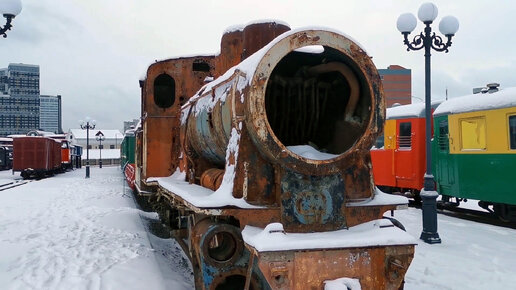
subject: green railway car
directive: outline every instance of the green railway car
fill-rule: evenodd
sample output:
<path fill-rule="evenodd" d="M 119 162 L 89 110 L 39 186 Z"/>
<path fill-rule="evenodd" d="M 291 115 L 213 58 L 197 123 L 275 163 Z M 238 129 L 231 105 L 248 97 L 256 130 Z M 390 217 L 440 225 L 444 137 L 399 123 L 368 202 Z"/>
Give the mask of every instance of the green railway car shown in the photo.
<path fill-rule="evenodd" d="M 134 130 L 127 130 L 125 135 L 121 144 L 120 164 L 125 176 L 128 183 L 130 187 L 134 189 L 135 175 L 135 146 L 136 140 Z"/>
<path fill-rule="evenodd" d="M 127 132 L 121 144 L 121 165 L 122 169 L 126 164 L 134 164 L 135 162 L 135 135 L 130 133 L 131 132 Z"/>
<path fill-rule="evenodd" d="M 456 98 L 444 102 L 434 111 L 434 138 L 432 142 L 432 160 L 438 192 L 443 196 L 443 201 L 455 197 L 457 203 L 465 199 L 473 199 L 478 200 L 481 207 L 493 212 L 505 220 L 516 221 L 516 88 L 507 88 L 502 90 L 486 93 L 477 94 Z"/>

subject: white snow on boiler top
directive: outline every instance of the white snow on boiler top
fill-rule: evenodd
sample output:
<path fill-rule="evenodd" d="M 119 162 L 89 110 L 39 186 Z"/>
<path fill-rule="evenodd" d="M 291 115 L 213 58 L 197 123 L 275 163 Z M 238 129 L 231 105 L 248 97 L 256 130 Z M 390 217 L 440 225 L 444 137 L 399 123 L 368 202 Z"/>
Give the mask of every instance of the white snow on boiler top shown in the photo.
<path fill-rule="evenodd" d="M 278 223 L 272 223 L 266 226 L 264 229 L 246 225 L 242 232 L 242 236 L 245 242 L 260 252 L 293 250 L 328 249 L 384 246 L 391 245 L 398 245 L 417 244 L 417 241 L 410 235 L 404 231 L 394 226 L 390 220 L 384 219 L 378 219 L 349 228 L 335 231 L 308 233 L 284 233 L 282 224 Z"/>
<path fill-rule="evenodd" d="M 478 111 L 491 110 L 502 108 L 516 107 L 516 87 L 512 87 L 506 88 L 493 93 L 481 93 L 463 96 L 450 99 L 442 103 L 434 112 L 434 116 L 443 115 L 454 114 Z"/>
<path fill-rule="evenodd" d="M 362 50 L 367 54 L 367 52 L 361 44 L 348 35 L 337 30 L 324 27 L 304 27 L 302 28 L 294 29 L 286 32 L 278 36 L 268 44 L 250 56 L 240 63 L 231 68 L 215 80 L 203 86 L 183 107 L 183 109 L 194 103 L 202 96 L 203 92 L 207 92 L 211 90 L 228 79 L 238 70 L 244 73 L 247 79 L 247 84 L 251 84 L 256 69 L 259 63 L 265 55 L 276 43 L 289 36 L 302 31 L 315 30 L 321 30 L 336 33 L 342 35 L 356 44 Z M 236 89 L 241 90 L 245 87 L 245 84 L 242 84 Z M 185 123 L 183 119 L 181 123 Z"/>

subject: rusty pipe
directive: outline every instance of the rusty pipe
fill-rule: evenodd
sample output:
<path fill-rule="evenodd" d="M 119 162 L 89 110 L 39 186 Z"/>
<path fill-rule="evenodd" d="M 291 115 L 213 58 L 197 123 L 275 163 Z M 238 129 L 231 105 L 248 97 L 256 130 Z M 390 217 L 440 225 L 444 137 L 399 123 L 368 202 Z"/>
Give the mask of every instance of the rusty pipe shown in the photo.
<path fill-rule="evenodd" d="M 202 186 L 208 188 L 215 191 L 219 188 L 222 182 L 223 176 L 225 171 L 221 169 L 214 168 L 210 168 L 202 173 L 200 180 L 201 187 Z"/>
<path fill-rule="evenodd" d="M 351 120 L 359 99 L 359 95 L 360 91 L 358 79 L 350 68 L 342 63 L 338 62 L 332 62 L 315 66 L 308 69 L 307 73 L 314 75 L 318 75 L 332 71 L 336 71 L 340 73 L 345 77 L 348 82 L 350 86 L 350 93 L 349 100 L 346 106 L 345 113 L 345 120 L 351 121 Z"/>

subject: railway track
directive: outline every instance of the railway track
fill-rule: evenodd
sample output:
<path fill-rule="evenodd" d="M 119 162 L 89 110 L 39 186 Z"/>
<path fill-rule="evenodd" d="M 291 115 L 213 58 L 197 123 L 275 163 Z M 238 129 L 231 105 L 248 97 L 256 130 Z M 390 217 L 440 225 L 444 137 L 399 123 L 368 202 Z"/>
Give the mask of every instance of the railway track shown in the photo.
<path fill-rule="evenodd" d="M 507 228 L 516 229 L 516 223 L 501 220 L 494 214 L 485 211 L 481 211 L 472 209 L 451 206 L 438 202 L 437 207 L 437 212 L 444 215 L 457 218 L 471 221 L 481 223 L 503 227 Z M 421 204 L 418 204 L 410 200 L 409 206 L 412 207 L 421 209 Z"/>
<path fill-rule="evenodd" d="M 0 191 L 1 191 L 9 189 L 26 184 L 35 180 L 16 180 L 14 181 L 2 184 L 0 184 Z"/>

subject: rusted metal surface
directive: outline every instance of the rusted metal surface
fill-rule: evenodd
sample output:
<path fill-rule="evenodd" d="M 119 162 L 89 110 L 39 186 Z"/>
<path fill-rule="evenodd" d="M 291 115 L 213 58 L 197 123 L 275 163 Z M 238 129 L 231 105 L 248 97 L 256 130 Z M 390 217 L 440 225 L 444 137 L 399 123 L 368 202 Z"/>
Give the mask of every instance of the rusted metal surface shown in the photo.
<path fill-rule="evenodd" d="M 243 44 L 243 29 L 234 29 L 223 34 L 221 41 L 220 48 L 220 54 L 216 58 L 215 76 L 220 76 L 224 74 L 228 69 L 241 62 L 242 58 Z"/>
<path fill-rule="evenodd" d="M 159 195 L 167 198 L 170 205 L 187 209 L 194 213 L 202 215 L 217 217 L 218 218 L 233 217 L 240 222 L 240 229 L 244 229 L 245 225 L 250 225 L 263 228 L 267 225 L 273 222 L 277 222 L 281 216 L 279 207 L 255 208 L 249 209 L 229 208 L 199 208 L 164 188 L 160 187 L 155 183 L 145 183 L 148 189 L 154 187 L 155 195 Z"/>
<path fill-rule="evenodd" d="M 180 145 L 179 126 L 180 108 L 204 83 L 205 78 L 213 76 L 214 56 L 201 56 L 197 57 L 181 58 L 157 62 L 148 68 L 145 83 L 143 87 L 143 114 L 142 118 L 143 126 L 143 156 L 142 160 L 143 166 L 142 178 L 165 176 L 171 175 L 179 165 Z M 162 77 L 167 75 L 168 79 L 160 83 Z M 160 101 L 159 94 L 163 95 L 164 101 Z M 167 83 L 171 87 L 167 92 Z"/>
<path fill-rule="evenodd" d="M 383 120 L 382 102 L 383 94 L 380 88 L 380 79 L 369 57 L 355 43 L 343 36 L 332 32 L 310 30 L 291 34 L 273 45 L 257 64 L 253 75 L 248 75 L 237 67 L 233 74 L 204 90 L 182 109 L 185 144 L 195 152 L 189 171 L 197 180 L 208 165 L 222 167 L 226 162 L 226 150 L 232 129 L 236 129 L 241 134 L 238 148 L 239 160 L 230 164 L 236 166 L 233 184 L 233 197 L 242 197 L 251 204 L 267 206 L 282 206 L 282 221 L 287 231 L 322 231 L 346 228 L 345 201 L 370 198 L 374 188 L 371 181 L 371 171 L 369 149 L 379 132 L 378 119 Z M 313 145 L 337 156 L 329 160 L 308 159 L 291 152 L 286 145 Z M 325 53 L 300 55 L 292 50 L 309 45 L 324 45 Z M 381 107 L 380 111 L 372 111 L 371 107 Z"/>
<path fill-rule="evenodd" d="M 258 261 L 258 266 L 272 289 L 324 289 L 324 281 L 346 277 L 359 279 L 362 289 L 384 289 L 395 290 L 400 289 L 404 276 L 413 257 L 414 249 L 413 245 L 407 246 L 397 246 L 337 249 L 325 250 L 266 252 L 258 252 L 251 250 Z"/>
<path fill-rule="evenodd" d="M 239 228 L 229 224 L 215 222 L 208 218 L 204 218 L 195 224 L 191 231 L 191 248 L 192 256 L 195 261 L 192 264 L 199 269 L 195 269 L 203 274 L 195 276 L 196 289 L 243 289 L 246 281 L 246 277 L 250 277 L 250 285 L 255 289 L 267 289 L 264 278 L 259 271 L 250 271 L 250 275 L 248 276 L 248 262 L 250 258 L 249 250 L 244 247 Z"/>
<path fill-rule="evenodd" d="M 291 29 L 287 25 L 275 22 L 270 22 L 268 23 L 256 23 L 248 25 L 243 29 L 243 45 L 242 60 L 248 57 L 260 49 L 265 46 L 275 38 L 281 34 Z"/>
<path fill-rule="evenodd" d="M 360 46 L 345 36 L 332 31 L 312 30 L 289 32 L 273 41 L 275 37 L 289 30 L 287 25 L 271 22 L 252 24 L 244 28 L 226 32 L 221 39 L 220 55 L 171 59 L 150 65 L 142 88 L 142 111 L 143 131 L 136 166 L 140 171 L 140 185 L 159 188 L 150 197 L 167 225 L 181 233 L 183 242 L 187 240 L 198 289 L 214 289 L 233 280 L 239 288 L 264 289 L 322 289 L 322 281 L 344 277 L 358 277 L 364 289 L 398 289 L 413 255 L 413 245 L 327 250 L 251 253 L 245 248 L 239 231 L 247 225 L 263 227 L 273 222 L 281 222 L 286 232 L 317 232 L 343 229 L 382 217 L 385 211 L 394 209 L 396 205 L 353 206 L 353 203 L 373 198 L 374 188 L 369 150 L 382 128 L 385 117 L 384 98 L 379 75 L 371 59 Z M 217 197 L 224 195 L 245 201 L 250 207 L 196 205 L 193 201 L 154 182 L 146 182 L 147 177 L 168 176 L 177 171 L 183 173 L 187 182 L 217 191 L 220 187 L 231 192 L 217 192 Z M 323 159 L 299 156 L 290 146 L 310 146 L 321 153 L 334 154 L 331 158 Z M 323 46 L 323 52 L 299 51 L 303 46 Z M 231 241 L 222 249 L 213 251 L 219 241 Z M 315 260 L 321 267 L 312 267 Z M 231 72 L 225 72 L 237 64 Z"/>
<path fill-rule="evenodd" d="M 397 209 L 397 205 L 384 205 L 382 206 L 363 206 L 359 207 L 351 206 L 346 206 L 345 210 L 345 214 L 347 218 L 347 223 L 348 227 L 352 227 L 357 225 L 363 223 L 364 220 L 372 220 L 381 219 L 385 212 Z"/>

